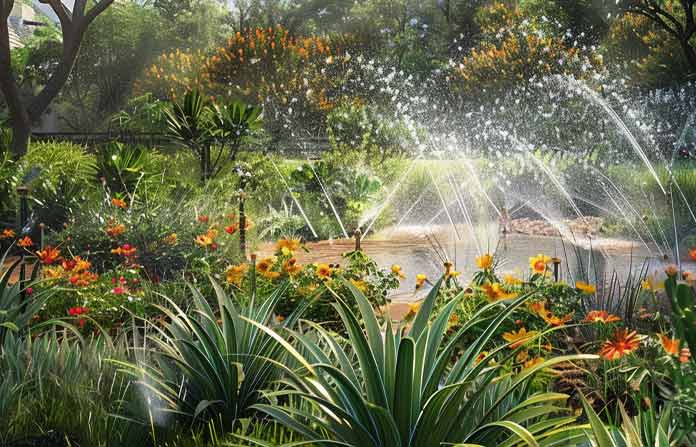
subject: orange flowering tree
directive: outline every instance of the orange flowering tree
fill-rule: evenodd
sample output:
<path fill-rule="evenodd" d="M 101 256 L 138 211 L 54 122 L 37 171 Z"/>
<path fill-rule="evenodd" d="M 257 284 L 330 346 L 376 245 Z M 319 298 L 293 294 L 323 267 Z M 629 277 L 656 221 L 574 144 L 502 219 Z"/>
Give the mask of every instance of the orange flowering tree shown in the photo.
<path fill-rule="evenodd" d="M 601 65 L 601 58 L 573 45 L 562 36 L 553 35 L 542 27 L 526 19 L 518 7 L 512 8 L 502 3 L 498 2 L 483 9 L 476 18 L 484 36 L 483 41 L 458 63 L 454 63 L 452 79 L 456 87 L 466 92 L 479 91 L 483 89 L 491 89 L 496 90 L 510 87 L 518 83 L 553 75 L 566 74 L 582 77 L 593 68 Z"/>
<path fill-rule="evenodd" d="M 203 69 L 207 60 L 207 54 L 202 50 L 190 51 L 177 49 L 159 56 L 151 66 L 147 68 L 143 76 L 135 82 L 134 89 L 136 95 L 151 94 L 156 98 L 164 100 L 171 99 L 175 100 L 189 90 L 196 89 L 207 92 L 210 88 L 210 83 L 206 73 Z"/>

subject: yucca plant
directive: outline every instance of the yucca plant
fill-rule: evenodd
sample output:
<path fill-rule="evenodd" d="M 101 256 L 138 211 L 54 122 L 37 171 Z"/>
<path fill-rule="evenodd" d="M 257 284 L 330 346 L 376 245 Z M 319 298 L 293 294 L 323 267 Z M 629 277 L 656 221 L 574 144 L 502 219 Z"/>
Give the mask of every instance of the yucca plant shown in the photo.
<path fill-rule="evenodd" d="M 672 447 L 678 445 L 684 434 L 676 431 L 671 416 L 671 407 L 668 405 L 658 414 L 653 407 L 646 410 L 641 409 L 637 415 L 633 417 L 629 416 L 622 404 L 620 403 L 621 427 L 606 426 L 582 394 L 580 394 L 582 405 L 588 419 L 589 427 L 588 434 L 592 447 Z"/>
<path fill-rule="evenodd" d="M 505 349 L 505 345 L 495 348 L 482 361 L 480 356 L 507 317 L 530 297 L 520 297 L 506 306 L 496 303 L 485 306 L 448 339 L 444 337 L 450 316 L 464 294 L 446 304 L 440 314 L 431 319 L 441 279 L 427 297 L 409 329 L 394 328 L 388 318 L 385 327 L 380 327 L 374 310 L 363 294 L 350 284 L 346 283 L 358 305 L 362 323 L 345 301 L 337 296 L 335 306 L 347 330 L 349 343 L 342 344 L 318 325 L 309 323 L 314 329 L 313 334 L 291 333 L 300 345 L 298 349 L 283 343 L 299 365 L 294 369 L 288 368 L 283 383 L 288 387 L 268 395 L 274 399 L 295 398 L 306 404 L 301 406 L 257 404 L 253 407 L 295 430 L 315 446 L 331 445 L 408 447 L 437 446 L 450 444 L 515 446 L 522 445 L 566 445 L 584 437 L 563 404 L 568 395 L 548 392 L 532 393 L 529 381 L 540 371 L 560 363 L 583 359 L 595 359 L 594 355 L 561 356 L 542 362 L 515 375 L 503 372 L 500 365 L 489 361 Z M 462 353 L 455 352 L 459 342 L 483 325 L 482 331 Z M 277 333 L 254 322 L 260 329 L 282 341 Z"/>
<path fill-rule="evenodd" d="M 30 294 L 29 296 L 27 284 L 22 284 L 18 281 L 11 283 L 11 279 L 19 269 L 22 260 L 18 259 L 8 266 L 4 271 L 0 270 L 0 344 L 8 332 L 22 332 L 28 328 L 33 318 L 51 294 L 51 290 L 45 290 Z M 7 258 L 8 251 L 0 259 L 0 269 L 4 266 Z M 32 282 L 35 280 L 38 269 L 34 269 L 32 276 Z"/>
<path fill-rule="evenodd" d="M 250 408 L 262 398 L 261 392 L 279 378 L 276 363 L 282 363 L 285 353 L 279 343 L 259 328 L 268 325 L 287 327 L 295 323 L 304 308 L 299 305 L 296 312 L 282 322 L 274 320 L 273 309 L 286 291 L 287 284 L 279 287 L 269 296 L 262 300 L 252 295 L 247 305 L 240 306 L 211 278 L 217 301 L 217 309 L 213 308 L 196 288 L 191 286 L 193 309 L 187 312 L 168 299 L 168 306 L 156 306 L 167 321 L 163 328 L 151 323 L 145 338 L 146 356 L 139 363 L 121 363 L 125 370 L 135 376 L 147 390 L 152 402 L 149 418 L 158 426 L 157 420 L 167 421 L 172 415 L 175 421 L 190 425 L 216 422 L 224 431 L 234 428 L 237 422 L 251 414 Z"/>

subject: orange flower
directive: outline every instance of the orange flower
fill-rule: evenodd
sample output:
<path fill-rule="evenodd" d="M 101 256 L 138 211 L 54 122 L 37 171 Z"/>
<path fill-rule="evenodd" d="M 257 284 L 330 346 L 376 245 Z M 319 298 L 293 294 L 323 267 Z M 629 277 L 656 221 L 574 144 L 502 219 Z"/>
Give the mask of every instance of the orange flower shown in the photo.
<path fill-rule="evenodd" d="M 506 284 L 511 286 L 515 286 L 520 285 L 524 282 L 522 280 L 518 278 L 511 274 L 506 274 L 503 279 Z"/>
<path fill-rule="evenodd" d="M 121 209 L 125 209 L 128 207 L 127 203 L 123 200 L 119 198 L 112 198 L 111 203 L 114 206 Z"/>
<path fill-rule="evenodd" d="M 696 261 L 696 247 L 692 247 L 689 251 L 689 257 L 692 261 Z"/>
<path fill-rule="evenodd" d="M 127 257 L 135 255 L 137 249 L 129 244 L 124 244 L 121 246 L 111 250 L 111 253 L 114 254 L 125 256 Z"/>
<path fill-rule="evenodd" d="M 280 252 L 285 256 L 291 256 L 294 252 L 300 248 L 300 239 L 282 239 L 277 241 L 276 246 L 276 251 Z"/>
<path fill-rule="evenodd" d="M 10 228 L 5 228 L 0 234 L 0 240 L 15 238 L 16 234 L 14 230 Z"/>
<path fill-rule="evenodd" d="M 685 363 L 689 361 L 691 357 L 690 350 L 688 347 L 683 347 L 680 352 L 679 359 L 680 363 Z"/>
<path fill-rule="evenodd" d="M 542 357 L 537 357 L 528 360 L 524 362 L 523 367 L 525 369 L 526 369 L 532 368 L 538 365 L 543 363 L 545 359 Z"/>
<path fill-rule="evenodd" d="M 515 349 L 520 346 L 534 338 L 538 333 L 537 331 L 528 331 L 523 327 L 516 331 L 507 332 L 503 334 L 503 339 L 510 343 L 510 348 Z"/>
<path fill-rule="evenodd" d="M 484 292 L 490 301 L 494 301 L 511 299 L 516 298 L 519 294 L 512 292 L 506 292 L 499 283 L 495 283 L 491 284 L 483 284 L 482 288 Z"/>
<path fill-rule="evenodd" d="M 36 255 L 42 264 L 50 265 L 57 261 L 60 257 L 60 250 L 49 245 L 43 250 L 37 251 Z"/>
<path fill-rule="evenodd" d="M 174 246 L 176 245 L 178 241 L 178 237 L 176 233 L 171 233 L 171 234 L 165 237 L 164 241 L 167 245 Z"/>
<path fill-rule="evenodd" d="M 330 278 L 333 272 L 333 269 L 327 264 L 318 264 L 316 267 L 316 274 L 321 278 L 325 280 Z"/>
<path fill-rule="evenodd" d="M 485 359 L 489 354 L 487 351 L 483 351 L 479 353 L 475 360 L 475 363 L 479 363 Z"/>
<path fill-rule="evenodd" d="M 233 284 L 239 287 L 241 284 L 248 269 L 248 265 L 245 263 L 237 265 L 228 267 L 226 271 L 226 279 L 229 284 Z"/>
<path fill-rule="evenodd" d="M 23 238 L 19 240 L 18 245 L 19 247 L 26 248 L 32 247 L 35 244 L 29 236 L 24 236 Z"/>
<path fill-rule="evenodd" d="M 92 266 L 90 262 L 81 258 L 80 256 L 77 256 L 72 259 L 73 265 L 73 271 L 76 272 L 83 272 L 88 271 L 91 267 Z"/>
<path fill-rule="evenodd" d="M 259 261 L 256 265 L 256 270 L 260 273 L 265 276 L 268 272 L 270 272 L 275 264 L 275 258 L 271 257 L 269 257 Z"/>
<path fill-rule="evenodd" d="M 208 223 L 209 221 L 209 216 L 207 215 L 199 215 L 197 219 L 199 223 Z"/>
<path fill-rule="evenodd" d="M 636 331 L 630 331 L 624 327 L 623 329 L 615 329 L 613 340 L 606 340 L 603 344 L 599 354 L 604 358 L 611 361 L 620 359 L 624 356 L 633 352 L 640 346 L 640 339 Z"/>
<path fill-rule="evenodd" d="M 98 280 L 98 276 L 94 273 L 90 272 L 83 272 L 81 273 L 72 275 L 70 278 L 70 283 L 78 287 L 85 287 Z"/>
<path fill-rule="evenodd" d="M 598 323 L 607 324 L 616 322 L 621 321 L 620 317 L 610 314 L 606 311 L 595 310 L 588 313 L 583 321 L 589 323 Z"/>
<path fill-rule="evenodd" d="M 572 319 L 572 315 L 570 314 L 561 317 L 554 315 L 552 312 L 548 312 L 542 316 L 545 322 L 551 326 L 557 327 L 563 325 Z"/>
<path fill-rule="evenodd" d="M 283 269 L 291 276 L 293 276 L 298 273 L 302 270 L 302 266 L 301 265 L 297 263 L 297 259 L 293 257 L 293 258 L 288 259 L 283 262 Z"/>
<path fill-rule="evenodd" d="M 576 284 L 576 288 L 585 294 L 590 295 L 592 295 L 596 293 L 596 287 L 593 285 L 586 283 L 582 281 L 577 281 Z"/>
<path fill-rule="evenodd" d="M 105 230 L 105 231 L 109 237 L 113 238 L 117 238 L 118 237 L 124 233 L 126 229 L 125 225 L 121 224 L 116 224 L 118 225 L 107 226 Z"/>
<path fill-rule="evenodd" d="M 238 225 L 236 224 L 232 224 L 230 225 L 225 227 L 224 230 L 227 233 L 231 235 L 235 234 L 236 233 L 238 229 Z"/>
<path fill-rule="evenodd" d="M 676 356 L 680 354 L 680 345 L 681 343 L 679 339 L 671 338 L 666 335 L 662 334 L 658 334 L 662 345 L 664 349 L 668 354 Z"/>
<path fill-rule="evenodd" d="M 538 255 L 530 258 L 530 266 L 534 273 L 543 273 L 547 270 L 547 265 L 551 262 L 551 258 L 549 256 L 538 254 Z"/>
<path fill-rule="evenodd" d="M 214 239 L 209 232 L 205 234 L 197 235 L 194 241 L 196 244 L 204 248 L 211 246 L 214 244 Z"/>
<path fill-rule="evenodd" d="M 494 261 L 493 255 L 487 253 L 483 255 L 476 258 L 476 262 L 477 266 L 481 269 L 486 270 L 490 269 L 493 265 L 493 261 Z"/>

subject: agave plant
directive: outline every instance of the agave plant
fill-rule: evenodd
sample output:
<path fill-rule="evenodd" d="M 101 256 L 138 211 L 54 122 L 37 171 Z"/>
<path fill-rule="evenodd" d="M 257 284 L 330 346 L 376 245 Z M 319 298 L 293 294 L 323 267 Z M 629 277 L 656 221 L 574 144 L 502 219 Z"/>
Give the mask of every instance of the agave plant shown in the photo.
<path fill-rule="evenodd" d="M 281 286 L 261 302 L 253 294 L 247 305 L 239 307 L 217 283 L 211 279 L 219 310 L 216 312 L 198 290 L 191 287 L 194 308 L 189 314 L 169 299 L 169 307 L 157 306 L 168 322 L 163 328 L 153 324 L 144 341 L 150 348 L 151 359 L 146 359 L 139 363 L 122 363 L 126 370 L 137 377 L 152 397 L 156 407 L 153 412 L 164 416 L 173 415 L 191 424 L 212 421 L 219 422 L 224 429 L 231 429 L 240 419 L 249 415 L 251 406 L 257 403 L 261 397 L 260 391 L 271 385 L 278 377 L 279 370 L 274 364 L 281 363 L 286 354 L 279 344 L 257 326 L 278 324 L 282 328 L 295 323 L 303 310 L 300 305 L 296 312 L 280 323 L 274 322 L 273 309 L 286 290 L 288 285 Z"/>
<path fill-rule="evenodd" d="M 37 292 L 30 295 L 27 292 L 28 286 L 17 281 L 11 284 L 11 279 L 20 267 L 21 260 L 19 259 L 9 265 L 9 266 L 4 272 L 0 271 L 0 344 L 8 332 L 22 332 L 28 328 L 32 320 L 52 292 L 50 290 Z M 5 265 L 8 251 L 0 259 L 0 268 Z M 35 280 L 38 269 L 34 269 L 31 280 Z"/>
<path fill-rule="evenodd" d="M 394 328 L 388 318 L 385 327 L 380 327 L 373 308 L 363 294 L 350 284 L 346 283 L 358 305 L 363 324 L 343 299 L 336 297 L 336 307 L 349 335 L 348 343 L 342 344 L 318 325 L 309 323 L 314 329 L 313 334 L 292 333 L 300 348 L 284 344 L 299 366 L 288 370 L 284 382 L 289 388 L 272 393 L 274 398 L 294 398 L 304 404 L 299 406 L 259 404 L 253 406 L 298 432 L 314 445 L 325 446 L 331 445 L 409 447 L 450 444 L 515 446 L 522 445 L 566 445 L 584 437 L 563 404 L 568 395 L 548 392 L 532 394 L 528 385 L 535 374 L 558 363 L 597 358 L 592 355 L 561 356 L 543 362 L 514 375 L 505 373 L 489 360 L 507 348 L 504 344 L 480 361 L 480 355 L 505 319 L 530 296 L 523 296 L 503 307 L 499 304 L 486 305 L 456 333 L 446 339 L 445 335 L 451 313 L 463 295 L 449 302 L 431 322 L 431 315 L 442 279 L 427 296 L 409 330 Z M 467 336 L 474 339 L 454 362 L 456 345 Z M 281 341 L 280 335 L 255 323 L 260 328 Z M 483 330 L 477 337 L 472 334 L 483 324 Z"/>
<path fill-rule="evenodd" d="M 675 430 L 671 417 L 671 406 L 668 405 L 658 414 L 653 407 L 646 410 L 641 409 L 637 416 L 630 417 L 621 403 L 620 410 L 622 422 L 620 427 L 609 427 L 604 424 L 593 408 L 582 394 L 580 395 L 584 411 L 587 415 L 592 447 L 671 447 L 679 444 L 685 433 Z"/>

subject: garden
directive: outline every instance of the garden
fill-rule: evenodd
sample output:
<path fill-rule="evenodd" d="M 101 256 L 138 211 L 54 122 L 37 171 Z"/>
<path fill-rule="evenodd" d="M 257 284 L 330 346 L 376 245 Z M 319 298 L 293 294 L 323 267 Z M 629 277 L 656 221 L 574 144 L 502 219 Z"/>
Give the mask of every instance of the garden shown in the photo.
<path fill-rule="evenodd" d="M 266 1 L 156 0 L 152 2 L 0 0 L 0 447 L 67 446 L 313 446 L 682 447 L 696 442 L 696 271 L 696 0 L 564 1 L 558 0 L 324 0 Z"/>

